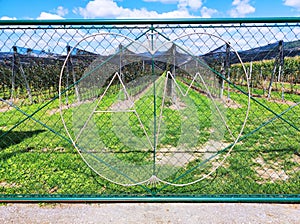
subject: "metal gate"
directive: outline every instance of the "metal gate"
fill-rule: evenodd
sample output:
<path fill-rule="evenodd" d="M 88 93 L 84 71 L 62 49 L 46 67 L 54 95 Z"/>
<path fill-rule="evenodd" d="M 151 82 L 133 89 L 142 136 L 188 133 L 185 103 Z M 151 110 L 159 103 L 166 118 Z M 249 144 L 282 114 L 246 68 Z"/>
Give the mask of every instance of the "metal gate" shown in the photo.
<path fill-rule="evenodd" d="M 0 176 L 1 201 L 22 200 L 54 201 L 70 200 L 144 200 L 251 201 L 255 200 L 274 201 L 299 201 L 299 102 L 300 97 L 299 70 L 299 26 L 297 18 L 286 19 L 206 20 L 140 21 L 130 20 L 104 21 L 98 20 L 68 21 L 1 21 L 0 44 L 1 61 L 0 122 Z"/>

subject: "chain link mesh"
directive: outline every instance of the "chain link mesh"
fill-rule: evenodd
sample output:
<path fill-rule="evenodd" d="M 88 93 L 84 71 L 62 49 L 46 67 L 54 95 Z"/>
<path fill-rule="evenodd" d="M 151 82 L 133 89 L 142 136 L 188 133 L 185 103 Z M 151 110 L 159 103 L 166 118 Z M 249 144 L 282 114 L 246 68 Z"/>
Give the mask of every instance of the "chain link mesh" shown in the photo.
<path fill-rule="evenodd" d="M 153 24 L 143 25 L 63 25 L 32 26 L 20 25 L 0 25 L 0 194 L 2 198 L 35 195 L 39 197 L 89 195 L 100 197 L 133 196 L 183 196 L 195 197 L 201 195 L 212 197 L 219 195 L 299 195 L 300 151 L 299 117 L 300 89 L 300 28 L 298 23 L 189 24 Z"/>

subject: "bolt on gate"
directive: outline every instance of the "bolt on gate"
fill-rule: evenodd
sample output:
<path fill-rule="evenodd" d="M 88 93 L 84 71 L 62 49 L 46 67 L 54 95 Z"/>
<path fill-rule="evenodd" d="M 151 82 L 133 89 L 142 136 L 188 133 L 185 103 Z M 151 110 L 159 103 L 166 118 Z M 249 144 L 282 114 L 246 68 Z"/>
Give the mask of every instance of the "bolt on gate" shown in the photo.
<path fill-rule="evenodd" d="M 276 201 L 300 202 L 300 107 L 300 18 L 254 18 L 248 19 L 131 20 L 102 20 L 0 21 L 0 201 L 103 201 L 107 200 L 160 201 Z"/>

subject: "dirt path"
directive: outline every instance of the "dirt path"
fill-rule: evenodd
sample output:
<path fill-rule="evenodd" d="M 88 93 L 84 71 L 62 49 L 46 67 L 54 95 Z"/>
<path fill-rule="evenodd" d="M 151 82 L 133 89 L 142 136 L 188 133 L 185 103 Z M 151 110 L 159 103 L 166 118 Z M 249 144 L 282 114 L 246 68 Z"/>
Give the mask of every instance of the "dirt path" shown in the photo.
<path fill-rule="evenodd" d="M 267 223 L 278 224 L 284 223 L 295 224 L 300 222 L 300 204 L 262 204 L 250 203 L 252 204 L 224 203 L 101 203 L 95 204 L 48 204 L 44 205 L 34 204 L 10 204 L 0 206 L 0 223 L 37 223 L 41 224 L 46 223 L 99 223 L 103 224 L 110 223 L 117 224 L 122 223 L 156 223 L 160 224 L 169 223 L 173 224 L 186 223 L 211 223 L 215 224 L 226 223 Z"/>

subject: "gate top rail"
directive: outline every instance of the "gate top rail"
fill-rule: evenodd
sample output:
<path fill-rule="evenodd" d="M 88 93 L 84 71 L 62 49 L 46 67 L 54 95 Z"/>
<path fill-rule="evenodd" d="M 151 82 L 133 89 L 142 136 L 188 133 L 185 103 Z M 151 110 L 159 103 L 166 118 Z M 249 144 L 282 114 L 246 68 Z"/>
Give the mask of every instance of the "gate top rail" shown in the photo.
<path fill-rule="evenodd" d="M 130 25 L 153 24 L 238 24 L 261 23 L 300 23 L 300 17 L 259 17 L 257 18 L 205 18 L 169 19 L 171 18 L 165 19 L 73 19 L 51 20 L 0 20 L 0 25 Z"/>

